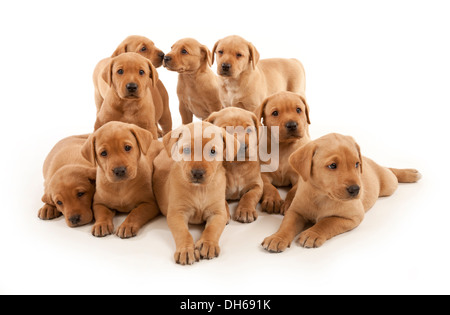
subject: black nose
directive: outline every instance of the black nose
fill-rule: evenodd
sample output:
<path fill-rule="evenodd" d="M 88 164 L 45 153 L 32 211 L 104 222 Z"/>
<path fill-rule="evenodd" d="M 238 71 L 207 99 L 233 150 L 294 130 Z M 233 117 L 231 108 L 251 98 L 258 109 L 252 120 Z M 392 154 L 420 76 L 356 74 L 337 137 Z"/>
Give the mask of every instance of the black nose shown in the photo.
<path fill-rule="evenodd" d="M 161 53 L 158 53 L 158 55 L 161 59 L 165 59 L 165 54 L 163 52 L 159 52 Z"/>
<path fill-rule="evenodd" d="M 222 63 L 222 70 L 225 71 L 229 71 L 231 67 L 231 64 L 226 63 Z"/>
<path fill-rule="evenodd" d="M 77 225 L 81 220 L 81 216 L 79 215 L 74 215 L 70 217 L 69 220 L 72 223 L 70 224 Z"/>
<path fill-rule="evenodd" d="M 201 169 L 194 169 L 192 170 L 191 171 L 192 177 L 197 180 L 198 180 L 202 179 L 205 173 L 205 170 Z"/>
<path fill-rule="evenodd" d="M 128 83 L 126 86 L 127 91 L 130 92 L 136 92 L 138 88 L 138 85 L 135 83 Z"/>
<path fill-rule="evenodd" d="M 359 194 L 360 190 L 360 186 L 356 185 L 352 185 L 347 188 L 347 190 L 350 196 L 355 197 Z"/>
<path fill-rule="evenodd" d="M 298 125 L 297 122 L 291 121 L 289 121 L 285 126 L 288 131 L 293 131 L 297 130 Z"/>
<path fill-rule="evenodd" d="M 116 177 L 121 178 L 125 176 L 126 174 L 126 167 L 120 166 L 122 167 L 118 167 L 114 169 L 113 168 L 113 172 Z"/>
<path fill-rule="evenodd" d="M 171 61 L 173 59 L 171 57 L 166 55 L 165 57 L 164 55 L 164 61 L 167 62 Z"/>

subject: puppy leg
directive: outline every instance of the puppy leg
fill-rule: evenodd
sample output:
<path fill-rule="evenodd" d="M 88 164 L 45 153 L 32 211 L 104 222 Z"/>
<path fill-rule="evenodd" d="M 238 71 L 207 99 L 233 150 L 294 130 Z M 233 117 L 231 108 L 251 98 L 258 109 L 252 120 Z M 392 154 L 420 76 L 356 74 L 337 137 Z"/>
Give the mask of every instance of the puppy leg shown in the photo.
<path fill-rule="evenodd" d="M 227 216 L 225 211 L 221 212 L 223 213 L 214 214 L 207 218 L 206 225 L 205 229 L 200 239 L 196 242 L 195 247 L 199 252 L 202 259 L 212 259 L 219 256 L 220 252 L 219 241 L 221 235 L 227 223 Z"/>
<path fill-rule="evenodd" d="M 112 210 L 105 206 L 101 204 L 93 204 L 93 211 L 95 219 L 95 223 L 92 229 L 92 234 L 97 237 L 104 237 L 113 233 L 114 230 L 113 219 L 115 215 L 115 211 Z"/>
<path fill-rule="evenodd" d="M 43 220 L 51 220 L 61 216 L 63 214 L 57 210 L 55 206 L 51 205 L 46 203 L 38 212 L 38 217 Z"/>
<path fill-rule="evenodd" d="M 197 261 L 199 261 L 200 257 L 199 251 L 195 249 L 194 242 L 192 236 L 189 232 L 188 227 L 188 220 L 185 215 L 183 211 L 178 211 L 169 209 L 167 217 L 167 222 L 170 229 L 174 238 L 176 246 L 176 251 L 174 255 L 175 263 L 183 265 L 190 265 Z"/>
<path fill-rule="evenodd" d="M 304 218 L 295 211 L 291 210 L 286 213 L 281 225 L 279 229 L 276 233 L 271 236 L 267 237 L 262 243 L 263 248 L 270 252 L 278 253 L 282 252 L 288 248 L 295 237 L 297 235 L 303 230 L 307 222 Z"/>
<path fill-rule="evenodd" d="M 270 178 L 266 174 L 261 174 L 263 181 L 264 185 L 261 206 L 263 211 L 267 212 L 270 214 L 275 213 L 280 213 L 281 208 L 283 204 L 283 201 L 276 187 L 273 186 Z"/>
<path fill-rule="evenodd" d="M 179 109 L 182 120 L 183 125 L 187 124 L 192 123 L 193 119 L 193 114 L 187 107 L 184 103 L 180 102 Z"/>
<path fill-rule="evenodd" d="M 298 184 L 297 184 L 293 186 L 286 196 L 285 200 L 280 210 L 280 214 L 284 215 L 288 210 L 295 196 L 297 190 Z"/>
<path fill-rule="evenodd" d="M 141 204 L 130 212 L 125 221 L 121 224 L 116 233 L 116 235 L 123 239 L 132 237 L 136 236 L 141 227 L 151 220 L 157 216 L 160 212 L 155 202 Z"/>
<path fill-rule="evenodd" d="M 319 221 L 313 226 L 300 234 L 298 241 L 299 245 L 306 248 L 317 248 L 321 246 L 328 240 L 335 236 L 351 230 L 357 227 L 361 223 L 363 216 L 361 217 L 354 217 L 350 218 L 338 217 L 328 217 L 324 218 Z M 288 211 L 289 214 L 291 211 Z"/>
<path fill-rule="evenodd" d="M 236 211 L 233 218 L 236 221 L 244 223 L 250 223 L 256 220 L 258 216 L 256 209 L 256 207 L 263 194 L 263 188 L 259 185 L 254 186 L 256 187 L 251 188 L 242 196 L 240 200 Z"/>

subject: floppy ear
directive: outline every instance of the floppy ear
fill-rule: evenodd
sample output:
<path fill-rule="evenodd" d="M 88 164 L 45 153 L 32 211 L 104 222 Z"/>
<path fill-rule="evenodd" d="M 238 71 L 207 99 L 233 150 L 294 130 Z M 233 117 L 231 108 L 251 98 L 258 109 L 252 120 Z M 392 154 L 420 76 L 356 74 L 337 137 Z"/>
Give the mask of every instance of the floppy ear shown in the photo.
<path fill-rule="evenodd" d="M 258 115 L 258 121 L 261 122 L 261 118 L 263 121 L 263 126 L 265 123 L 265 117 L 264 113 L 265 109 L 266 106 L 269 101 L 270 97 L 267 97 L 256 111 Z"/>
<path fill-rule="evenodd" d="M 151 133 L 149 131 L 135 125 L 130 127 L 130 131 L 136 139 L 136 140 L 141 151 L 144 155 L 146 155 L 150 147 L 153 137 Z"/>
<path fill-rule="evenodd" d="M 214 122 L 217 118 L 218 116 L 218 112 L 215 112 L 211 113 L 209 117 L 204 120 L 206 122 L 210 122 L 208 123 L 214 124 Z"/>
<path fill-rule="evenodd" d="M 156 87 L 157 81 L 159 80 L 159 76 L 156 69 L 150 60 L 148 60 L 148 63 L 150 71 L 150 78 L 152 78 L 152 86 L 155 87 Z"/>
<path fill-rule="evenodd" d="M 214 63 L 215 56 L 216 50 L 219 44 L 220 40 L 216 42 L 213 48 L 212 52 L 211 65 L 215 64 Z"/>
<path fill-rule="evenodd" d="M 206 54 L 205 55 L 205 59 L 208 66 L 211 67 L 213 63 L 213 57 L 210 51 L 207 46 L 203 45 L 200 48 L 202 53 Z"/>
<path fill-rule="evenodd" d="M 355 141 L 355 145 L 358 152 L 360 163 L 359 168 L 362 175 L 363 172 L 363 158 L 361 154 L 360 146 Z"/>
<path fill-rule="evenodd" d="M 102 77 L 105 82 L 111 87 L 112 83 L 112 76 L 113 58 L 105 67 L 102 73 Z"/>
<path fill-rule="evenodd" d="M 236 136 L 236 134 L 229 134 L 224 128 L 220 128 L 222 129 L 222 135 L 224 143 L 224 149 L 223 153 L 225 162 L 226 161 L 234 161 L 236 158 L 239 151 L 240 146 L 240 142 L 238 140 Z"/>
<path fill-rule="evenodd" d="M 115 57 L 123 53 L 128 52 L 127 43 L 125 43 L 125 41 L 123 42 L 118 46 L 114 52 L 111 57 Z"/>
<path fill-rule="evenodd" d="M 45 192 L 41 199 L 45 204 L 49 204 L 50 205 L 55 206 L 55 203 L 54 203 L 52 198 L 46 193 Z"/>
<path fill-rule="evenodd" d="M 162 141 L 165 148 L 170 158 L 171 157 L 174 151 L 174 150 L 178 148 L 178 145 L 175 146 L 181 137 L 182 135 L 182 128 L 178 128 L 168 133 L 163 137 Z"/>
<path fill-rule="evenodd" d="M 305 182 L 309 180 L 311 176 L 313 163 L 313 158 L 316 151 L 317 147 L 312 141 L 296 150 L 289 158 L 289 163 L 294 170 L 300 175 Z"/>
<path fill-rule="evenodd" d="M 259 61 L 260 57 L 260 55 L 256 48 L 255 47 L 252 43 L 248 43 L 249 50 L 250 54 L 250 60 L 252 64 L 254 71 L 256 68 L 256 66 Z"/>
<path fill-rule="evenodd" d="M 97 169 L 95 168 L 89 168 L 87 171 L 88 179 L 93 186 L 95 187 L 96 181 Z"/>
<path fill-rule="evenodd" d="M 305 112 L 307 120 L 307 123 L 310 124 L 311 124 L 309 116 L 309 112 L 310 112 L 308 103 L 306 101 L 305 97 L 303 95 L 299 94 L 299 96 L 301 100 L 305 105 Z"/>
<path fill-rule="evenodd" d="M 96 162 L 95 143 L 95 138 L 94 134 L 91 134 L 86 141 L 83 146 L 82 145 L 81 152 L 82 156 L 94 166 L 96 166 Z"/>

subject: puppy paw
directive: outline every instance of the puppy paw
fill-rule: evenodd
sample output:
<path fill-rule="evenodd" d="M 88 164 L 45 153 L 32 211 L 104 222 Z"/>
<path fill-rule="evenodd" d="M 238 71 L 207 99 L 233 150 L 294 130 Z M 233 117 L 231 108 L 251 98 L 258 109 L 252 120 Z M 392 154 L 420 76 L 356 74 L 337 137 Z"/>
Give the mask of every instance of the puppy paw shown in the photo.
<path fill-rule="evenodd" d="M 258 215 L 256 209 L 249 208 L 238 206 L 234 215 L 233 219 L 236 221 L 243 223 L 251 223 L 255 221 L 257 219 Z"/>
<path fill-rule="evenodd" d="M 131 238 L 136 236 L 138 231 L 138 228 L 132 225 L 127 225 L 123 223 L 118 229 L 116 233 L 116 235 L 122 239 L 124 239 Z"/>
<path fill-rule="evenodd" d="M 288 202 L 284 201 L 280 209 L 280 213 L 281 215 L 285 215 L 287 212 L 291 204 L 292 203 Z"/>
<path fill-rule="evenodd" d="M 220 248 L 217 242 L 212 241 L 208 241 L 200 239 L 196 244 L 196 250 L 198 250 L 202 259 L 212 259 L 218 257 L 220 253 Z"/>
<path fill-rule="evenodd" d="M 174 255 L 175 262 L 178 264 L 185 265 L 191 265 L 200 260 L 200 254 L 198 250 L 194 248 L 193 244 L 192 246 L 183 247 L 181 248 L 177 248 L 177 249 Z"/>
<path fill-rule="evenodd" d="M 270 214 L 279 214 L 281 210 L 282 206 L 284 202 L 278 194 L 278 196 L 274 194 L 275 195 L 271 196 L 264 197 L 261 204 L 262 210 Z"/>
<path fill-rule="evenodd" d="M 296 242 L 301 246 L 305 248 L 317 248 L 321 246 L 326 242 L 326 238 L 321 235 L 320 234 L 310 230 L 306 230 L 300 234 L 299 238 Z"/>
<path fill-rule="evenodd" d="M 43 220 L 51 220 L 56 218 L 62 215 L 62 213 L 58 211 L 57 211 L 56 207 L 52 206 L 48 204 L 45 204 L 38 212 L 38 217 Z"/>
<path fill-rule="evenodd" d="M 274 235 L 265 238 L 261 245 L 266 250 L 273 253 L 280 253 L 284 251 L 288 248 L 290 247 L 290 242 L 274 234 Z"/>
<path fill-rule="evenodd" d="M 114 229 L 114 227 L 112 223 L 108 222 L 97 222 L 99 223 L 95 223 L 92 229 L 92 235 L 96 237 L 104 237 L 113 233 Z"/>

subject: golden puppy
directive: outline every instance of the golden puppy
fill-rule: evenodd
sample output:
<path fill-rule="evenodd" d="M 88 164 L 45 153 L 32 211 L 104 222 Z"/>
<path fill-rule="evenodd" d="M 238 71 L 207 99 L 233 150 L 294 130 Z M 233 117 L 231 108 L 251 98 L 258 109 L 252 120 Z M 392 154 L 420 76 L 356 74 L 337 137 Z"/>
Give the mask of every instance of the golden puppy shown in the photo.
<path fill-rule="evenodd" d="M 309 107 L 304 97 L 301 95 L 290 92 L 280 92 L 271 96 L 264 101 L 259 109 L 259 117 L 268 128 L 268 142 L 275 141 L 278 145 L 279 150 L 278 159 L 278 169 L 273 172 L 268 172 L 262 173 L 262 178 L 264 182 L 264 190 L 262 200 L 262 210 L 271 213 L 279 213 L 284 214 L 295 196 L 298 175 L 289 163 L 289 156 L 297 149 L 310 141 L 309 128 L 310 121 L 309 116 Z M 276 187 L 293 186 L 283 201 Z M 278 137 L 272 133 L 272 127 L 278 127 Z"/>
<path fill-rule="evenodd" d="M 96 169 L 81 155 L 81 149 L 89 135 L 75 136 L 66 138 L 58 142 L 51 151 L 44 162 L 43 171 L 45 182 L 45 192 L 41 200 L 46 204 L 37 212 L 40 219 L 47 220 L 53 219 L 63 214 L 69 227 L 74 227 L 84 225 L 89 223 L 93 220 L 92 207 L 92 202 L 95 189 Z"/>
<path fill-rule="evenodd" d="M 146 130 L 131 124 L 119 122 L 109 122 L 92 134 L 82 149 L 83 156 L 89 161 L 97 165 L 97 187 L 93 203 L 93 209 L 95 220 L 95 224 L 92 230 L 93 236 L 104 237 L 114 232 L 113 219 L 116 211 L 129 213 L 126 219 L 118 229 L 116 233 L 121 238 L 135 237 L 141 227 L 160 213 L 154 198 L 152 187 L 153 160 L 163 147 L 159 141 L 152 141 L 152 134 Z"/>
<path fill-rule="evenodd" d="M 301 246 L 308 248 L 319 247 L 327 240 L 337 235 L 354 229 L 361 223 L 367 211 L 373 206 L 379 197 L 393 195 L 399 183 L 410 183 L 418 181 L 421 177 L 420 173 L 416 170 L 410 169 L 389 169 L 380 166 L 370 159 L 361 156 L 360 148 L 353 138 L 336 134 L 330 134 L 309 143 L 292 154 L 290 158 L 290 164 L 300 175 L 300 181 L 295 198 L 286 214 L 278 232 L 263 241 L 262 246 L 267 250 L 273 252 L 282 252 L 287 248 L 295 237 L 301 232 L 298 242 Z M 303 231 L 307 223 L 313 223 L 312 227 Z"/>
<path fill-rule="evenodd" d="M 178 80 L 177 93 L 179 100 L 179 108 L 183 124 L 187 124 L 193 122 L 193 115 L 203 120 L 207 118 L 212 113 L 222 109 L 222 104 L 219 97 L 219 90 L 217 77 L 210 67 L 212 64 L 212 55 L 208 48 L 194 39 L 186 38 L 176 42 L 172 47 L 170 52 L 164 56 L 164 66 L 169 70 L 179 72 Z"/>
<path fill-rule="evenodd" d="M 183 126 L 166 135 L 163 139 L 166 150 L 161 151 L 160 155 L 154 161 L 153 187 L 160 210 L 165 215 L 176 244 L 175 262 L 183 265 L 192 264 L 202 258 L 211 259 L 216 257 L 220 254 L 219 239 L 229 219 L 229 210 L 225 199 L 226 181 L 225 169 L 223 165 L 224 155 L 232 159 L 237 149 L 237 142 L 221 128 L 206 122 L 198 122 Z M 200 239 L 194 244 L 193 238 L 189 232 L 188 224 L 200 224 L 206 222 L 206 227 Z"/>
<path fill-rule="evenodd" d="M 241 145 L 236 160 L 224 162 L 226 173 L 226 200 L 240 200 L 236 211 L 233 217 L 234 220 L 244 223 L 250 223 L 256 220 L 258 216 L 256 207 L 262 197 L 263 189 L 263 185 L 258 154 L 258 136 L 260 124 L 255 114 L 239 108 L 232 107 L 213 113 L 206 121 L 225 129 L 232 134 L 236 134 L 238 140 Z"/>
<path fill-rule="evenodd" d="M 214 54 L 217 54 L 217 72 L 219 75 L 219 85 L 220 97 L 224 106 L 227 107 L 233 106 L 243 108 L 251 111 L 255 111 L 264 99 L 275 93 L 282 91 L 289 91 L 305 95 L 305 74 L 303 66 L 297 59 L 266 59 L 260 60 L 260 55 L 256 48 L 249 42 L 238 36 L 229 36 L 217 42 L 212 50 L 214 64 Z"/>

